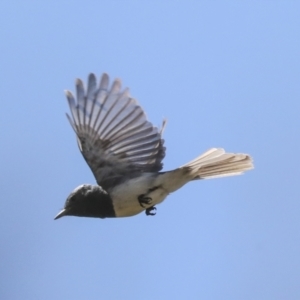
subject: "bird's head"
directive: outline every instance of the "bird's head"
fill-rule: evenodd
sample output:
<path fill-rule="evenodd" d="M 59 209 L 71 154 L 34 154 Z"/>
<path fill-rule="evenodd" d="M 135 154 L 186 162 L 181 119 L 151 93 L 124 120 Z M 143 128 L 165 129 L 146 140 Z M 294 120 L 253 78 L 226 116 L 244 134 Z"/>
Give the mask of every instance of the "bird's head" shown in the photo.
<path fill-rule="evenodd" d="M 109 202 L 111 202 L 109 196 L 100 186 L 96 186 L 85 184 L 76 188 L 68 197 L 66 201 L 63 209 L 55 216 L 55 220 L 64 216 L 94 217 L 98 217 L 102 218 L 115 216 L 110 212 Z"/>

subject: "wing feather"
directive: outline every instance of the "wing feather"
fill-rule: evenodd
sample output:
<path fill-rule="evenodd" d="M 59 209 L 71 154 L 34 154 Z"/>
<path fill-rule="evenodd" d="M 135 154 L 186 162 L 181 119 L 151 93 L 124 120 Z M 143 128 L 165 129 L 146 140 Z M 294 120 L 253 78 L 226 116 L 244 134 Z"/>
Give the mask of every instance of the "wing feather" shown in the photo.
<path fill-rule="evenodd" d="M 161 136 L 163 129 L 159 130 L 148 121 L 144 112 L 135 99 L 131 98 L 128 89 L 121 90 L 121 80 L 115 79 L 109 89 L 109 76 L 105 72 L 101 78 L 98 87 L 95 74 L 90 74 L 88 78 L 87 88 L 85 89 L 82 80 L 76 79 L 76 99 L 70 91 L 65 92 L 70 109 L 71 115 L 66 114 L 70 124 L 76 133 L 80 150 L 86 161 L 90 167 L 96 179 L 98 184 L 108 191 L 113 186 L 129 178 L 133 178 L 143 172 L 156 172 L 162 169 L 162 161 L 165 155 L 165 151 L 164 142 Z"/>

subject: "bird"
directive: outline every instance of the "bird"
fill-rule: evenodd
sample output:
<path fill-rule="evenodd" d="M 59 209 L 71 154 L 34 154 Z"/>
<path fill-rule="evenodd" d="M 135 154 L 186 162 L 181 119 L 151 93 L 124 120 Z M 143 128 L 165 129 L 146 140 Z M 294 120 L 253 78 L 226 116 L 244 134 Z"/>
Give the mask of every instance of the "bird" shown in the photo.
<path fill-rule="evenodd" d="M 161 128 L 156 127 L 148 121 L 144 111 L 137 101 L 131 97 L 128 88 L 122 89 L 121 80 L 117 78 L 109 85 L 109 74 L 103 73 L 98 84 L 96 75 L 92 73 L 88 76 L 86 88 L 81 79 L 76 79 L 76 97 L 67 89 L 65 93 L 70 109 L 70 115 L 66 114 L 70 124 L 75 132 L 79 149 L 94 175 L 97 184 L 83 184 L 74 189 L 67 198 L 63 209 L 55 216 L 55 220 L 65 216 L 102 218 L 129 217 L 134 216 L 144 211 L 147 216 L 154 216 L 156 212 L 156 205 L 164 201 L 169 194 L 174 192 L 191 181 L 237 175 L 254 168 L 251 156 L 247 154 L 237 153 L 227 153 L 221 148 L 211 148 L 193 160 L 171 171 L 162 171 L 166 149 L 162 136 L 166 123 L 164 119 Z"/>

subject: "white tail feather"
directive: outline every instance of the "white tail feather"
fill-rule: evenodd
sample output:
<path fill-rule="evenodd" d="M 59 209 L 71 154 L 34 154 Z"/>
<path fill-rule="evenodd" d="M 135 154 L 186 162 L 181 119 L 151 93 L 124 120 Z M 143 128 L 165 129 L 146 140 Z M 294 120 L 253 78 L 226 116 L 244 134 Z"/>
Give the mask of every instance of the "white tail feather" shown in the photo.
<path fill-rule="evenodd" d="M 195 159 L 188 163 L 182 166 L 181 168 L 189 168 L 190 171 L 189 174 L 192 175 L 193 179 L 204 179 L 221 177 L 239 175 L 246 171 L 254 168 L 252 160 L 250 156 L 246 154 L 225 153 L 225 150 L 221 148 L 212 148 L 207 151 Z"/>

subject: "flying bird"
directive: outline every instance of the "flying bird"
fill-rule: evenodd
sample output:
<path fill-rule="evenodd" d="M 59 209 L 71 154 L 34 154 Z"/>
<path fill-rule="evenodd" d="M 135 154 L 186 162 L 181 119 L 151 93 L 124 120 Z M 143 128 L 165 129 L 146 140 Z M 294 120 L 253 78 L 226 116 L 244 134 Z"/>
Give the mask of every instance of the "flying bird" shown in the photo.
<path fill-rule="evenodd" d="M 177 190 L 190 181 L 235 175 L 239 175 L 253 168 L 252 158 L 246 154 L 227 153 L 221 148 L 212 148 L 188 163 L 174 170 L 162 172 L 162 161 L 165 155 L 164 141 L 162 135 L 166 122 L 164 120 L 161 129 L 154 126 L 147 119 L 143 110 L 136 100 L 130 96 L 128 88 L 122 90 L 120 80 L 116 79 L 109 86 L 109 77 L 105 72 L 101 77 L 99 85 L 94 74 L 89 75 L 86 89 L 81 79 L 76 79 L 76 97 L 69 91 L 65 91 L 71 114 L 67 117 L 76 135 L 79 149 L 94 175 L 98 185 L 84 184 L 74 189 L 68 197 L 63 208 L 55 217 L 55 220 L 64 216 L 95 217 L 101 218 L 134 216 L 144 211 L 148 216 L 156 214 L 156 205 L 164 201 L 169 194 Z"/>

